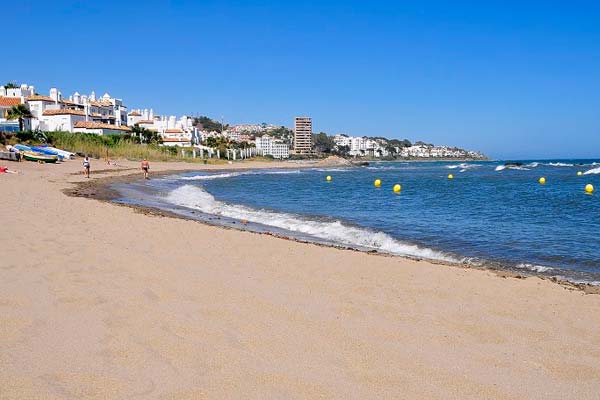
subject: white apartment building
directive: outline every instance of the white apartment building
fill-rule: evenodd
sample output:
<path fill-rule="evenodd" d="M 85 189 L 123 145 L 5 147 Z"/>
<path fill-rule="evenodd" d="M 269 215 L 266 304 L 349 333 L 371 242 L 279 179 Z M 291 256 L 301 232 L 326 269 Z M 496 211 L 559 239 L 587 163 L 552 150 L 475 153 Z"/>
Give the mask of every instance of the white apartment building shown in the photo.
<path fill-rule="evenodd" d="M 35 88 L 26 84 L 23 84 L 16 88 L 7 88 L 3 86 L 0 86 L 0 131 L 18 131 L 19 127 L 19 122 L 16 120 L 8 120 L 7 117 L 8 110 L 19 104 L 26 104 L 26 98 L 34 94 L 35 92 Z M 24 124 L 24 129 L 27 130 L 31 129 L 31 121 L 25 119 Z"/>
<path fill-rule="evenodd" d="M 469 158 L 482 159 L 486 157 L 482 154 L 474 151 L 469 151 L 453 147 L 443 146 L 435 146 L 423 144 L 419 144 L 401 149 L 400 154 L 401 157 L 428 158 Z"/>
<path fill-rule="evenodd" d="M 334 136 L 334 142 L 338 147 L 345 146 L 349 148 L 348 154 L 352 156 L 370 156 L 375 157 L 386 156 L 388 153 L 384 146 L 376 140 L 365 137 L 355 137 L 344 134 L 339 134 Z"/>
<path fill-rule="evenodd" d="M 20 91 L 21 96 L 33 115 L 31 122 L 30 129 L 37 129 L 47 131 L 55 131 L 59 130 L 72 132 L 76 131 L 81 132 L 105 133 L 112 130 L 116 133 L 126 132 L 126 109 L 121 99 L 112 98 L 107 92 L 100 99 L 96 99 L 94 91 L 89 96 L 81 95 L 77 92 L 65 100 L 59 90 L 55 88 L 51 88 L 48 96 L 35 94 L 35 89 L 31 86 L 22 85 Z M 79 129 L 75 131 L 75 124 L 83 122 L 95 124 L 95 128 L 88 130 L 89 124 L 80 124 Z M 8 89 L 7 94 L 19 94 L 16 89 Z M 99 128 L 100 125 L 110 125 L 110 129 Z M 113 126 L 119 127 L 123 126 L 124 129 L 112 129 Z M 0 89 L 0 94 L 4 92 Z"/>
<path fill-rule="evenodd" d="M 285 159 L 289 158 L 289 147 L 287 144 L 283 143 L 273 143 L 271 150 L 271 155 L 276 159 Z"/>
<path fill-rule="evenodd" d="M 278 159 L 282 159 L 289 158 L 289 147 L 287 144 L 277 141 L 268 135 L 264 135 L 255 139 L 255 144 L 258 154 L 265 155 L 270 155 L 274 158 Z"/>
<path fill-rule="evenodd" d="M 4 86 L 0 86 L 0 97 L 21 98 L 23 104 L 25 98 L 31 96 L 35 94 L 35 89 L 32 85 L 22 84 L 18 87 L 14 88 L 8 88 Z"/>
<path fill-rule="evenodd" d="M 400 157 L 409 157 L 428 158 L 431 156 L 430 151 L 430 147 L 423 145 L 415 145 L 403 148 L 400 152 Z"/>
<path fill-rule="evenodd" d="M 256 137 L 255 142 L 256 149 L 266 154 L 270 154 L 272 147 L 273 142 L 273 138 L 271 136 L 267 135 L 262 135 L 264 136 Z"/>
<path fill-rule="evenodd" d="M 344 134 L 336 134 L 333 139 L 337 147 L 344 146 L 350 147 L 351 145 L 351 139 L 348 135 Z"/>
<path fill-rule="evenodd" d="M 192 140 L 198 136 L 197 128 L 194 127 L 194 123 L 192 118 L 184 115 L 177 119 L 175 115 L 165 116 L 155 115 L 153 109 L 134 109 L 127 116 L 127 124 L 130 126 L 139 125 L 139 126 L 158 133 L 163 139 L 164 145 L 176 145 L 178 146 L 191 145 Z M 166 139 L 174 139 L 172 142 Z"/>

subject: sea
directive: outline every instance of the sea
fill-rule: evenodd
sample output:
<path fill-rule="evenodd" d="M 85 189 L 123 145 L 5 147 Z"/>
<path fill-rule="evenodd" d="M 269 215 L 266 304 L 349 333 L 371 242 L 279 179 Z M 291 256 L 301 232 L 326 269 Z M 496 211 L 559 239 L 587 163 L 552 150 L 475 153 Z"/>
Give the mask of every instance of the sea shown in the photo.
<path fill-rule="evenodd" d="M 547 276 L 578 283 L 600 285 L 600 160 L 522 160 L 515 164 L 503 161 L 445 162 L 375 162 L 366 167 L 281 169 L 182 173 L 128 183 L 118 183 L 113 186 L 120 194 L 116 202 L 155 208 L 209 223 L 260 232 L 267 232 L 301 240 L 373 252 L 473 266 L 483 266 Z M 585 193 L 586 184 L 593 184 L 597 193 Z M 398 194 L 392 190 L 397 183 L 403 188 Z M 382 181 L 379 189 L 373 185 L 376 179 Z M 547 180 L 545 184 L 538 183 L 541 176 Z"/>

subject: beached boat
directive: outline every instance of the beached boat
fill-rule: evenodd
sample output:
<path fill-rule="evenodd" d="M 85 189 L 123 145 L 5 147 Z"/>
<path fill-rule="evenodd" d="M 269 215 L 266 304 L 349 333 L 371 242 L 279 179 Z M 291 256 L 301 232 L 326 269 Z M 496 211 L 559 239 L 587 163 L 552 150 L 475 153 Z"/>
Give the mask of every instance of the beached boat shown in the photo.
<path fill-rule="evenodd" d="M 31 147 L 25 145 L 19 144 L 15 144 L 17 145 L 13 145 L 12 147 L 20 151 L 32 151 Z"/>
<path fill-rule="evenodd" d="M 37 162 L 52 163 L 56 163 L 58 160 L 58 156 L 54 155 L 50 155 L 32 152 L 24 151 L 26 152 L 22 152 L 23 157 L 25 160 Z"/>
<path fill-rule="evenodd" d="M 40 147 L 54 152 L 60 156 L 62 156 L 65 158 L 70 159 L 74 157 L 75 155 L 74 153 L 64 150 L 53 147 L 46 145 L 42 145 L 38 147 Z"/>
<path fill-rule="evenodd" d="M 61 161 L 64 157 L 57 152 L 53 150 L 47 149 L 49 148 L 43 147 L 31 146 L 31 151 L 51 156 L 56 156 Z"/>

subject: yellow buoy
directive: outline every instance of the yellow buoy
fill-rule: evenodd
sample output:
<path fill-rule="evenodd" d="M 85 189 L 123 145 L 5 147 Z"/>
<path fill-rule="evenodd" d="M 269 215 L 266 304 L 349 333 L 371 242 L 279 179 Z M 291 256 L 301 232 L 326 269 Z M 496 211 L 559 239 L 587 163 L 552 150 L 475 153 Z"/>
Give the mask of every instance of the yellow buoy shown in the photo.
<path fill-rule="evenodd" d="M 449 174 L 448 176 L 448 180 L 449 178 L 450 180 L 454 178 L 452 174 Z"/>
<path fill-rule="evenodd" d="M 545 177 L 540 177 L 538 182 L 543 185 L 544 183 L 545 185 L 546 181 Z"/>
<path fill-rule="evenodd" d="M 395 186 L 394 184 L 393 190 L 395 193 L 399 193 L 400 192 L 402 188 L 400 184 L 396 184 Z"/>
<path fill-rule="evenodd" d="M 578 171 L 577 174 L 577 176 L 582 176 L 583 175 L 582 171 Z"/>
<path fill-rule="evenodd" d="M 332 180 L 332 177 L 331 176 L 327 176 L 326 179 L 328 182 Z"/>
<path fill-rule="evenodd" d="M 378 188 L 381 186 L 381 181 L 380 179 L 376 179 L 374 182 L 374 186 Z"/>
<path fill-rule="evenodd" d="M 587 184 L 585 187 L 585 192 L 589 194 L 592 194 L 594 190 L 594 188 L 592 184 Z"/>

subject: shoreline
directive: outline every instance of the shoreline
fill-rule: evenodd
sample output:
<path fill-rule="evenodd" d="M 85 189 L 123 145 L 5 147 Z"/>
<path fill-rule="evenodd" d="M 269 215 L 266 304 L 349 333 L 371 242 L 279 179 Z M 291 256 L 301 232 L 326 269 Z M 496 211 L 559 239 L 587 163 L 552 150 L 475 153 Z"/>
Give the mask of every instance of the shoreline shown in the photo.
<path fill-rule="evenodd" d="M 526 279 L 504 279 L 493 271 L 470 268 L 453 268 L 429 262 L 305 243 L 209 225 L 186 219 L 143 215 L 145 211 L 104 201 L 85 201 L 104 196 L 94 188 L 110 179 L 136 179 L 138 163 L 122 161 L 120 167 L 99 167 L 88 182 L 80 173 L 80 161 L 54 165 L 27 163 L 9 165 L 22 173 L 0 175 L 0 190 L 5 210 L 0 238 L 4 250 L 0 265 L 0 388 L 5 399 L 46 399 L 69 398 L 116 399 L 140 397 L 150 399 L 247 398 L 359 399 L 378 398 L 595 399 L 600 389 L 600 297 L 534 276 Z M 176 163 L 152 163 L 152 174 L 188 171 L 190 166 Z M 239 163 L 231 168 L 259 168 L 261 163 Z M 191 169 L 195 171 L 222 170 L 225 166 Z M 79 188 L 81 196 L 68 196 L 65 192 Z"/>
<path fill-rule="evenodd" d="M 568 280 L 542 274 L 535 271 L 523 270 L 507 267 L 501 265 L 493 266 L 489 264 L 473 265 L 457 262 L 452 262 L 415 256 L 391 254 L 374 250 L 360 249 L 332 242 L 327 243 L 315 240 L 304 239 L 288 235 L 265 231 L 261 232 L 248 229 L 241 223 L 233 225 L 216 222 L 212 223 L 207 220 L 189 218 L 177 213 L 155 207 L 115 202 L 121 195 L 109 186 L 118 183 L 128 184 L 137 180 L 137 174 L 130 174 L 116 177 L 110 176 L 86 182 L 86 181 L 75 184 L 73 188 L 62 191 L 68 196 L 88 198 L 119 206 L 128 207 L 147 215 L 159 216 L 193 221 L 198 223 L 225 229 L 231 229 L 252 234 L 273 236 L 282 239 L 301 243 L 359 252 L 377 256 L 394 257 L 416 261 L 423 261 L 438 265 L 466 269 L 473 269 L 493 272 L 500 277 L 505 278 L 525 279 L 535 277 L 552 282 L 567 288 L 580 290 L 587 294 L 600 294 L 600 285 L 574 282 Z M 218 171 L 229 172 L 267 169 L 273 169 L 268 167 L 229 168 L 225 165 Z M 202 172 L 196 168 L 187 170 L 170 170 L 160 171 L 156 176 L 164 176 L 189 172 Z M 302 168 L 313 168 L 313 166 L 307 166 Z M 295 165 L 289 169 L 296 169 Z M 322 167 L 326 168 L 337 168 L 335 167 Z M 272 168 L 283 168 L 279 166 Z M 267 229 L 271 226 L 266 225 Z"/>

